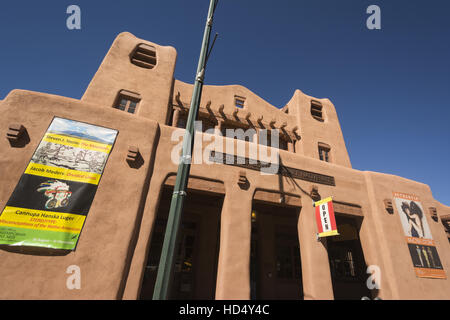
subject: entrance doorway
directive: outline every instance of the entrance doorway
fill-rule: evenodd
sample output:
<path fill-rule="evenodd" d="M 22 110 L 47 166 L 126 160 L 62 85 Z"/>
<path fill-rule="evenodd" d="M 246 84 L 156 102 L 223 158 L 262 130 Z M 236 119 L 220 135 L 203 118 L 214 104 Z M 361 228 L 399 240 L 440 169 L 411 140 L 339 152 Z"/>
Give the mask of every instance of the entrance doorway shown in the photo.
<path fill-rule="evenodd" d="M 252 210 L 251 255 L 250 267 L 251 295 L 251 299 L 279 299 L 288 300 L 303 299 L 303 293 L 301 267 L 300 252 L 297 227 L 300 207 L 285 207 L 262 203 L 254 202 Z"/>
<path fill-rule="evenodd" d="M 335 300 L 348 300 L 355 299 L 359 300 L 363 297 L 371 297 L 370 292 L 366 285 L 366 281 L 369 275 L 366 272 L 367 268 L 359 237 L 359 231 L 362 220 L 355 217 L 351 217 L 336 213 L 336 223 L 340 236 L 327 237 L 327 244 L 334 296 Z"/>
<path fill-rule="evenodd" d="M 179 230 L 172 277 L 169 292 L 169 299 L 180 299 L 187 300 L 202 299 L 213 300 L 215 295 L 216 280 L 220 233 L 220 216 L 224 197 L 220 195 L 189 191 L 185 201 L 183 214 Z M 149 253 L 142 283 L 140 299 L 148 300 L 152 299 L 162 248 L 173 189 L 172 187 L 164 187 L 152 234 Z"/>

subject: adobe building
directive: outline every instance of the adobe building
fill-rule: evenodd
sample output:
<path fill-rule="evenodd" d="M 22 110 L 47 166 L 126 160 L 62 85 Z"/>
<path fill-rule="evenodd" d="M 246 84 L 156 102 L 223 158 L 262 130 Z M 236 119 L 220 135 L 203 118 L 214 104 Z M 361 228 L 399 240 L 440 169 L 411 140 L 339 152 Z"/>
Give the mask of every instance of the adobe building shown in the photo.
<path fill-rule="evenodd" d="M 200 152 L 194 154 L 180 231 L 170 297 L 174 299 L 362 299 L 450 299 L 450 208 L 436 201 L 428 185 L 393 175 L 352 169 L 335 107 L 330 100 L 311 97 L 298 90 L 282 109 L 273 106 L 246 88 L 238 85 L 220 86 L 205 85 L 203 89 L 199 117 L 203 130 L 215 128 L 220 132 L 235 128 L 280 131 L 279 148 L 265 148 L 270 154 L 278 152 L 279 166 L 275 174 L 262 174 L 261 169 L 266 160 L 251 161 L 251 148 L 264 149 L 258 134 L 243 139 L 198 132 L 195 146 L 201 141 Z M 3 136 L 0 140 L 0 209 L 8 208 L 13 193 L 54 118 L 62 118 L 116 130 L 117 136 L 107 159 L 75 249 L 67 250 L 4 244 L 0 246 L 0 299 L 151 299 L 177 167 L 171 157 L 182 136 L 172 137 L 185 126 L 193 85 L 173 79 L 177 52 L 173 47 L 161 46 L 122 32 L 116 39 L 80 100 L 36 92 L 13 89 L 1 103 L 0 129 Z M 339 236 L 318 238 L 314 202 L 332 196 Z M 78 267 L 80 287 L 70 287 L 73 266 Z M 2 213 L 0 221 L 4 231 L 15 226 Z M 232 145 L 232 149 L 211 147 L 211 141 Z M 46 209 L 57 212 L 54 203 L 46 202 Z M 243 156 L 237 153 L 238 145 L 246 147 Z M 239 162 L 225 163 L 230 157 Z"/>

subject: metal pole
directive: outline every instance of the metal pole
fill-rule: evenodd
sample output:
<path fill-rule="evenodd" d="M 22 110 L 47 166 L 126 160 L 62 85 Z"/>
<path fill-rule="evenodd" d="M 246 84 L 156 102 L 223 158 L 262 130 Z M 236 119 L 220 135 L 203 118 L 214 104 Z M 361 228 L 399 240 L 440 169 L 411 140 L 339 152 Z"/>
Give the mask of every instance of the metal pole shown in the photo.
<path fill-rule="evenodd" d="M 189 176 L 192 150 L 194 145 L 195 129 L 194 123 L 197 118 L 203 84 L 207 54 L 212 26 L 213 16 L 217 2 L 217 0 L 210 0 L 210 4 L 203 39 L 193 91 L 187 123 L 182 148 L 182 154 L 179 165 L 170 207 L 162 250 L 158 270 L 153 296 L 153 300 L 164 300 L 168 298 L 169 288 L 172 272 L 176 246 L 177 236 L 186 193 L 186 188 Z"/>

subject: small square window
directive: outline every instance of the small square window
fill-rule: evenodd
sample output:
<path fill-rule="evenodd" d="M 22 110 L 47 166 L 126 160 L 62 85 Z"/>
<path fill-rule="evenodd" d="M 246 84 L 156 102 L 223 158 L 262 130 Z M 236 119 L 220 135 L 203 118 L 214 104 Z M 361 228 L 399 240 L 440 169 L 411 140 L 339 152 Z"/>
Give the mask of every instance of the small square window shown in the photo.
<path fill-rule="evenodd" d="M 143 68 L 150 69 L 154 68 L 157 62 L 156 54 L 156 50 L 153 46 L 145 44 L 139 44 L 133 51 L 130 56 L 131 62 L 132 63 L 138 66 Z"/>
<path fill-rule="evenodd" d="M 140 96 L 137 94 L 123 90 L 121 92 L 120 90 L 118 97 L 116 101 L 118 101 L 112 106 L 115 108 L 119 110 L 134 114 L 135 113 L 140 100 Z"/>
<path fill-rule="evenodd" d="M 323 107 L 321 103 L 317 101 L 311 101 L 311 114 L 313 118 L 319 121 L 324 121 L 323 114 L 323 110 L 322 112 Z"/>
<path fill-rule="evenodd" d="M 240 109 L 244 108 L 245 100 L 245 98 L 241 97 L 235 96 L 235 106 L 238 108 L 242 108 Z"/>
<path fill-rule="evenodd" d="M 330 154 L 331 148 L 328 146 L 323 144 L 319 144 L 318 150 L 319 152 L 319 159 L 323 161 L 330 162 Z"/>

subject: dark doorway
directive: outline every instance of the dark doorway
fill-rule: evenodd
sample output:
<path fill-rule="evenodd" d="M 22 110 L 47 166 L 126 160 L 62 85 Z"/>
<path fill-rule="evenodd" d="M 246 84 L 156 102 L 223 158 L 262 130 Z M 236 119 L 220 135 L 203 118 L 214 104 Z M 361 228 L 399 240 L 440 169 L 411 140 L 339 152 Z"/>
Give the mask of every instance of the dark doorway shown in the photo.
<path fill-rule="evenodd" d="M 277 299 L 290 300 L 303 299 L 303 292 L 301 268 L 300 252 L 297 227 L 300 208 L 296 207 L 283 207 L 265 203 L 263 204 L 254 202 L 252 210 L 251 255 L 250 267 L 251 295 L 251 299 Z"/>
<path fill-rule="evenodd" d="M 366 285 L 366 281 L 369 276 L 366 272 L 367 268 L 359 237 L 359 231 L 362 220 L 355 217 L 346 216 L 340 214 L 336 214 L 336 224 L 340 235 L 327 238 L 327 244 L 334 296 L 335 300 L 348 300 L 355 299 L 359 300 L 363 297 L 371 297 L 370 292 Z"/>
<path fill-rule="evenodd" d="M 220 234 L 220 215 L 223 203 L 223 196 L 189 191 L 185 201 L 184 210 L 178 235 L 174 269 L 170 287 L 169 299 L 184 299 L 188 300 L 201 299 L 213 300 L 215 296 L 217 265 Z M 148 257 L 141 289 L 140 299 L 148 300 L 152 299 L 163 242 L 173 188 L 165 187 L 162 193 L 160 203 L 153 230 Z"/>

